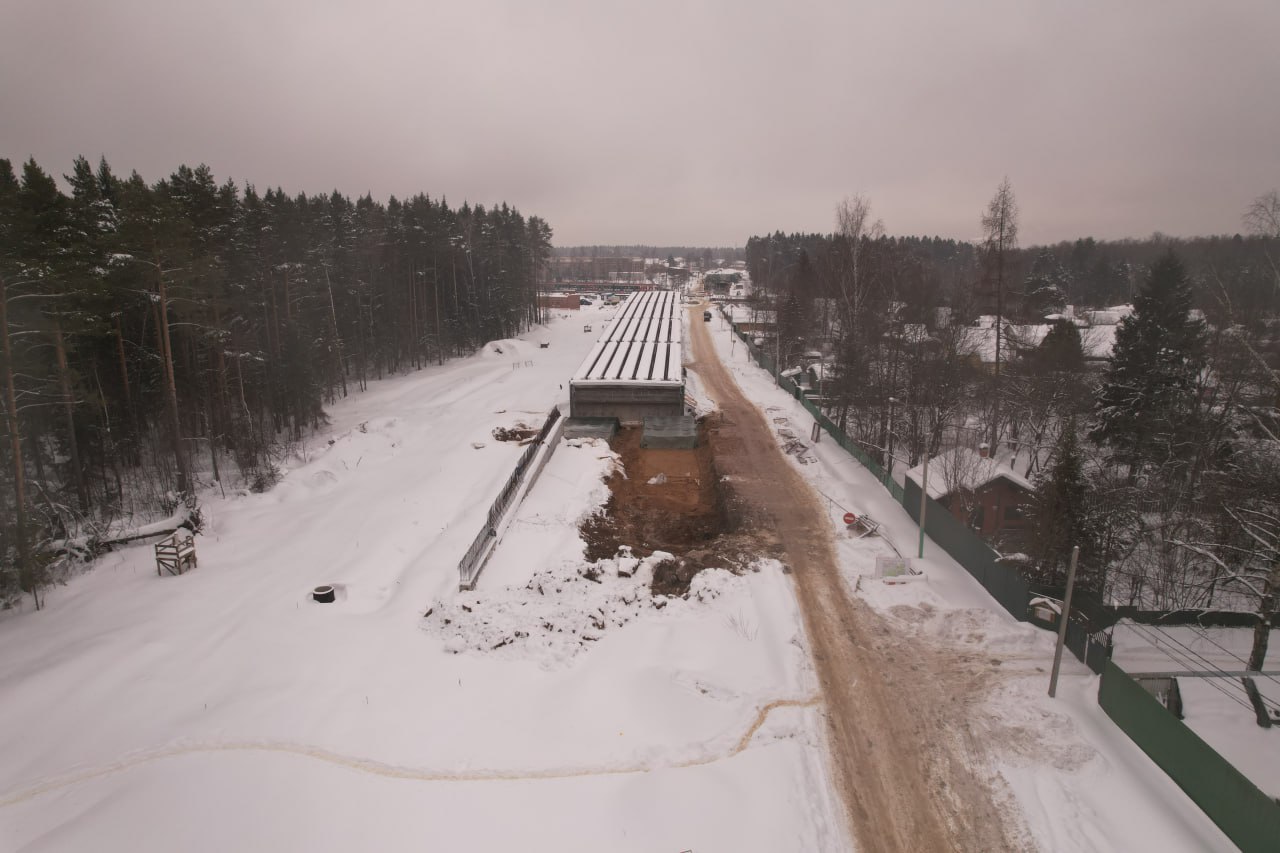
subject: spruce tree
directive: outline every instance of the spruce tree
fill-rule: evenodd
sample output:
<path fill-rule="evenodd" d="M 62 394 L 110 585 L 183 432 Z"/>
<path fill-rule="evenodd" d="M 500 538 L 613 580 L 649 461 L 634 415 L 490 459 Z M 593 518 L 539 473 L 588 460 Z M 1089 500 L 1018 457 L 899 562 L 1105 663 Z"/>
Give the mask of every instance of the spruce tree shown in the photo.
<path fill-rule="evenodd" d="M 1047 580 L 1062 581 L 1072 547 L 1080 545 L 1083 559 L 1087 564 L 1090 554 L 1089 493 L 1076 434 L 1076 423 L 1073 417 L 1063 426 L 1054 451 L 1054 464 L 1038 483 L 1033 509 L 1032 542 L 1033 556 Z"/>
<path fill-rule="evenodd" d="M 1065 306 L 1070 288 L 1070 275 L 1049 249 L 1040 249 L 1023 284 L 1023 310 L 1029 316 L 1038 318 L 1054 312 L 1061 312 Z"/>
<path fill-rule="evenodd" d="M 1127 465 L 1131 482 L 1148 465 L 1166 466 L 1191 457 L 1186 443 L 1193 432 L 1194 401 L 1197 378 L 1205 363 L 1205 331 L 1203 321 L 1190 317 L 1192 294 L 1187 275 L 1179 259 L 1171 251 L 1156 262 L 1134 303 L 1134 312 L 1119 324 L 1111 363 L 1094 407 L 1094 424 L 1089 437 L 1112 448 L 1115 462 Z"/>
<path fill-rule="evenodd" d="M 1037 348 L 1033 351 L 1031 358 L 1040 371 L 1046 373 L 1063 373 L 1078 374 L 1084 369 L 1084 355 L 1080 332 L 1071 321 L 1060 319 L 1054 322 Z"/>

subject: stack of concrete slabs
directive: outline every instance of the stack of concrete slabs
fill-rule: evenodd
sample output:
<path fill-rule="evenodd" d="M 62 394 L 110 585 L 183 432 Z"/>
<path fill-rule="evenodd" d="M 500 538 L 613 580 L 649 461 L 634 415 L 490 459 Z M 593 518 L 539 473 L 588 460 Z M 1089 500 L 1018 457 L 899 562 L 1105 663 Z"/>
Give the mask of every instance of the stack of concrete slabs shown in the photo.
<path fill-rule="evenodd" d="M 683 416 L 665 416 L 649 417 L 644 419 L 641 447 L 653 449 L 694 449 L 697 445 L 697 429 L 694 416 Z"/>
<path fill-rule="evenodd" d="M 624 424 L 639 424 L 645 417 L 682 415 L 684 411 L 684 386 L 681 307 L 675 291 L 647 291 L 632 296 L 618 313 L 570 380 L 571 417 L 616 417 Z"/>

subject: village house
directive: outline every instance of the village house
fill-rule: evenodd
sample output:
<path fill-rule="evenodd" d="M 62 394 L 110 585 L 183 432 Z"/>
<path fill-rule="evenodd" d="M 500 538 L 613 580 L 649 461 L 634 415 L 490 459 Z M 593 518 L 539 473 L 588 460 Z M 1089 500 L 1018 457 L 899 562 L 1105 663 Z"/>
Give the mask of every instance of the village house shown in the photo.
<path fill-rule="evenodd" d="M 991 539 L 1004 534 L 1026 530 L 1029 525 L 1029 511 L 1035 490 L 1033 484 L 1010 467 L 992 458 L 985 444 L 978 449 L 956 448 L 945 452 L 930 460 L 928 474 L 928 495 L 943 506 L 957 519 L 984 538 Z M 908 471 L 906 475 L 919 486 L 923 477 L 923 464 Z"/>
<path fill-rule="evenodd" d="M 743 277 L 742 273 L 735 270 L 722 268 L 710 271 L 703 278 L 704 289 L 711 294 L 728 294 L 732 285 L 739 283 Z"/>

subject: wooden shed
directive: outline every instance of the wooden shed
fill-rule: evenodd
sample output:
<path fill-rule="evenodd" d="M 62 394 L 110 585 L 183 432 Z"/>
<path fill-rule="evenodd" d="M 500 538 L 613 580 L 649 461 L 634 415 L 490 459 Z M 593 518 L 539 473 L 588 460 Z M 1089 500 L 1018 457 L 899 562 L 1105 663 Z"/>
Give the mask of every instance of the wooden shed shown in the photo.
<path fill-rule="evenodd" d="M 928 479 L 929 496 L 947 508 L 956 519 L 964 523 L 981 536 L 987 538 L 1012 531 L 1024 531 L 1030 523 L 1028 515 L 1035 493 L 1034 485 L 1007 465 L 989 456 L 984 446 L 977 451 L 967 448 L 956 448 L 945 452 L 930 461 Z M 924 471 L 921 464 L 905 474 L 919 485 Z"/>

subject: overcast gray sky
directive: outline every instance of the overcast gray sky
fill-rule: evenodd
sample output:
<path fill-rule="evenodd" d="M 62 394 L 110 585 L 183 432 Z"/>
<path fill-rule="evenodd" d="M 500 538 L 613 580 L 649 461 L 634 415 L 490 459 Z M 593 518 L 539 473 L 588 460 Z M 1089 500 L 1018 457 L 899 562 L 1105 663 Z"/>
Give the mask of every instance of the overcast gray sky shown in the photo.
<path fill-rule="evenodd" d="M 77 153 L 156 181 L 182 164 L 207 163 L 219 178 L 298 191 L 447 196 L 451 203 L 505 201 L 551 222 L 559 245 L 624 243 L 741 245 L 749 235 L 778 230 L 831 231 L 835 204 L 848 194 L 864 193 L 890 233 L 977 237 L 981 211 L 1006 174 L 1020 203 L 1022 244 L 1077 238 L 1233 233 L 1252 198 L 1280 185 L 1280 1 L 1123 0 L 847 2 L 613 2 L 413 2 L 272 0 L 4 0 L 0 9 L 0 154 L 17 162 L 33 155 L 48 172 L 67 173 Z"/>

